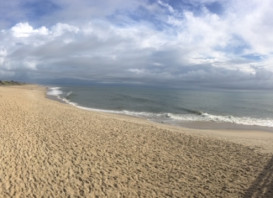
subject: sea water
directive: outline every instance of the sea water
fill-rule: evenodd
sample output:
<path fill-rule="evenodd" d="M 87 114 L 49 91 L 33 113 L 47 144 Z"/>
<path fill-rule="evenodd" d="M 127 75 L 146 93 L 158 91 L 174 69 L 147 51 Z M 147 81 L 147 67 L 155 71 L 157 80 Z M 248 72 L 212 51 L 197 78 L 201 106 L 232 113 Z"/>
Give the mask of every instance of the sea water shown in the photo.
<path fill-rule="evenodd" d="M 65 102 L 83 109 L 130 115 L 168 124 L 185 125 L 199 122 L 211 124 L 230 124 L 234 125 L 264 127 L 273 129 L 273 92 L 268 91 L 238 90 L 208 90 L 196 89 L 192 90 L 171 88 L 167 88 L 124 85 L 99 85 L 79 86 L 49 87 L 48 91 L 48 95 L 55 96 Z"/>

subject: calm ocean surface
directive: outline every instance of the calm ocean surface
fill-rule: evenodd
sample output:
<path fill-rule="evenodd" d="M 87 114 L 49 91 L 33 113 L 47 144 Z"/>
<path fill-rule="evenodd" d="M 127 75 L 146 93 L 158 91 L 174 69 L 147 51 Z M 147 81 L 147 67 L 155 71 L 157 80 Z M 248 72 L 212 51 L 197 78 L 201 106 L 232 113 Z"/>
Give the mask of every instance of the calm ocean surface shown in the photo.
<path fill-rule="evenodd" d="M 163 123 L 180 125 L 195 122 L 238 125 L 245 126 L 253 126 L 273 128 L 273 92 L 267 91 L 244 91 L 216 90 L 210 91 L 206 90 L 185 90 L 165 88 L 145 87 L 135 86 L 101 85 L 92 85 L 88 86 L 78 86 L 52 87 L 48 89 L 48 95 L 55 96 L 67 103 L 82 108 L 93 110 L 136 116 Z"/>

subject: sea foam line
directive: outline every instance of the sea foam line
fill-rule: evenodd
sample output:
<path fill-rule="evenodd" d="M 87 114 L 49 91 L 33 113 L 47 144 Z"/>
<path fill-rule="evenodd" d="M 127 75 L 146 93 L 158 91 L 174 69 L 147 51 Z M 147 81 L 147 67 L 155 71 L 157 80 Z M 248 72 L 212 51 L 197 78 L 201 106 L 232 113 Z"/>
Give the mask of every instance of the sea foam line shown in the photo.
<path fill-rule="evenodd" d="M 63 99 L 59 96 L 62 96 L 60 95 L 64 93 L 60 90 L 62 88 L 58 87 L 50 87 L 52 88 L 48 88 L 47 95 L 52 96 L 54 96 L 58 98 L 59 99 Z"/>
<path fill-rule="evenodd" d="M 168 116 L 174 120 L 187 121 L 197 121 L 222 123 L 230 123 L 240 125 L 256 126 L 269 127 L 273 127 L 273 120 L 268 118 L 267 119 L 263 119 L 247 117 L 226 116 L 222 115 L 216 115 L 205 113 L 200 114 L 202 115 L 184 114 L 186 115 L 168 113 Z"/>
<path fill-rule="evenodd" d="M 63 93 L 60 87 L 53 87 L 48 90 L 47 94 L 56 97 L 66 103 L 81 109 L 92 111 L 119 114 L 145 118 L 151 120 L 173 121 L 176 122 L 191 122 L 198 121 L 205 122 L 228 123 L 236 124 L 241 125 L 256 126 L 269 127 L 273 127 L 273 120 L 268 118 L 269 119 L 263 119 L 247 117 L 226 116 L 224 115 L 215 115 L 203 112 L 196 114 L 193 113 L 187 114 L 161 113 L 143 112 L 139 112 L 124 110 L 119 111 L 117 110 L 108 110 L 92 108 L 82 106 L 74 102 L 72 102 L 66 98 L 61 96 Z M 67 96 L 71 95 L 73 92 L 68 92 Z"/>

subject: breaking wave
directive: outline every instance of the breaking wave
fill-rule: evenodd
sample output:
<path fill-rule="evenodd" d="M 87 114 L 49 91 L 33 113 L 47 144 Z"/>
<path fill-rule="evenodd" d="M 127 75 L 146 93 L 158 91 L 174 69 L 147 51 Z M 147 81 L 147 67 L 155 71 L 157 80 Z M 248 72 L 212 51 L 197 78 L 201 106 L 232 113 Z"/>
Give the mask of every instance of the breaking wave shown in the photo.
<path fill-rule="evenodd" d="M 229 123 L 241 125 L 255 126 L 268 127 L 273 127 L 273 120 L 268 118 L 269 119 L 263 119 L 247 117 L 238 117 L 230 115 L 215 115 L 200 111 L 183 108 L 181 109 L 187 113 L 183 114 L 178 114 L 166 112 L 159 113 L 147 112 L 140 112 L 125 110 L 108 110 L 92 108 L 82 106 L 76 103 L 69 100 L 69 96 L 71 96 L 72 92 L 69 92 L 65 94 L 62 92 L 60 87 L 53 87 L 48 89 L 47 95 L 54 96 L 66 103 L 74 106 L 81 109 L 93 111 L 103 112 L 110 113 L 127 115 L 131 116 L 144 118 L 155 121 L 159 121 L 176 123 L 187 122 L 208 122 L 225 123 Z"/>

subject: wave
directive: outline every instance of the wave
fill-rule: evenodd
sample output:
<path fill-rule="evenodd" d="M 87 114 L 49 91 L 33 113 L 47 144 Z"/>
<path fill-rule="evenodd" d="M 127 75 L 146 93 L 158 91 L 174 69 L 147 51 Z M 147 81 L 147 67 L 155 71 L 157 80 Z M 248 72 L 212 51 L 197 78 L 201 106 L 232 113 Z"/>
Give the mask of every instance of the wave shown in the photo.
<path fill-rule="evenodd" d="M 203 112 L 195 110 L 184 108 L 180 107 L 178 108 L 188 113 L 199 115 L 202 115 L 203 113 Z"/>
<path fill-rule="evenodd" d="M 61 99 L 61 95 L 63 94 L 63 91 L 61 91 L 61 87 L 50 87 L 49 89 L 48 87 L 47 95 L 52 96 L 54 96 L 58 98 L 59 99 Z"/>
<path fill-rule="evenodd" d="M 69 98 L 73 93 L 74 92 L 70 91 L 64 95 L 66 96 L 64 97 Z"/>
<path fill-rule="evenodd" d="M 179 108 L 188 113 L 184 114 L 179 114 L 164 112 L 160 113 L 144 112 L 140 112 L 125 110 L 110 110 L 91 108 L 82 106 L 76 103 L 69 100 L 69 96 L 71 96 L 72 92 L 69 92 L 65 94 L 62 92 L 60 87 L 53 87 L 49 88 L 47 94 L 52 96 L 56 96 L 59 99 L 66 103 L 81 109 L 93 111 L 110 113 L 127 115 L 136 117 L 140 117 L 155 121 L 159 121 L 176 123 L 187 122 L 207 122 L 226 123 L 230 123 L 240 125 L 256 126 L 265 127 L 273 127 L 273 120 L 268 118 L 269 119 L 265 119 L 246 117 L 240 117 L 228 115 L 216 115 L 194 110 L 183 108 Z M 64 97 L 60 96 L 64 95 Z"/>
<path fill-rule="evenodd" d="M 228 123 L 236 124 L 241 125 L 255 126 L 268 127 L 273 127 L 273 120 L 268 118 L 267 119 L 263 119 L 247 117 L 240 117 L 228 115 L 224 116 L 225 115 L 215 115 L 207 113 L 202 113 L 200 116 L 192 114 L 176 114 L 168 113 L 168 116 L 174 120 L 187 121 L 196 121 L 207 122 Z"/>

